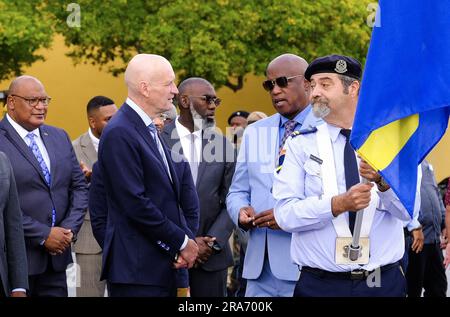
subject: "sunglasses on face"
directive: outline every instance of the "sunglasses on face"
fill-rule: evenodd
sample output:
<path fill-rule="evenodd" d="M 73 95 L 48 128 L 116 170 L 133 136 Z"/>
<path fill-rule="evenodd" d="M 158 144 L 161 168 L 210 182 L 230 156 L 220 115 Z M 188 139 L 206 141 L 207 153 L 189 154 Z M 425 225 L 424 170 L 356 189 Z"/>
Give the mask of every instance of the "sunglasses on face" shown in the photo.
<path fill-rule="evenodd" d="M 284 88 L 288 86 L 288 83 L 291 79 L 302 76 L 304 75 L 296 75 L 294 76 L 289 77 L 283 76 L 279 77 L 272 80 L 267 80 L 263 82 L 263 86 L 265 90 L 270 91 L 272 91 L 276 85 L 281 88 Z"/>
<path fill-rule="evenodd" d="M 187 96 L 190 97 L 199 98 L 205 101 L 209 104 L 215 103 L 215 106 L 219 106 L 221 103 L 221 99 L 216 97 L 216 96 L 207 95 L 204 95 L 200 96 Z"/>

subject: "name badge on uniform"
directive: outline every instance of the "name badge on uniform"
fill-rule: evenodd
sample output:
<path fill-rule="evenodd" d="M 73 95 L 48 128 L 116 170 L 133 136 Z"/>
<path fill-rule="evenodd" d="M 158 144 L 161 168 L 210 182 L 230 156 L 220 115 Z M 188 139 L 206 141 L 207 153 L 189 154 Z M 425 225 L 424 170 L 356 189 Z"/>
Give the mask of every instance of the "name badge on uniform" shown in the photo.
<path fill-rule="evenodd" d="M 349 247 L 352 242 L 352 237 L 337 237 L 336 240 L 335 261 L 337 265 L 360 264 L 369 264 L 369 257 L 370 245 L 368 237 L 360 237 L 359 242 L 360 249 L 359 252 L 359 257 L 355 260 L 351 260 L 349 257 Z"/>

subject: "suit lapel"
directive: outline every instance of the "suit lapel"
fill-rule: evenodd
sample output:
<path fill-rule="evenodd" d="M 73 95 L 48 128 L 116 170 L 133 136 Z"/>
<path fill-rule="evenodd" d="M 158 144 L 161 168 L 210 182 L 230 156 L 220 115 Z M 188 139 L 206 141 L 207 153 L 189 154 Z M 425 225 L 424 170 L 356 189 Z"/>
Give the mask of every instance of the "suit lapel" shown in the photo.
<path fill-rule="evenodd" d="M 97 160 L 98 155 L 90 138 L 89 133 L 86 133 L 81 136 L 80 140 L 80 144 L 81 150 L 84 156 L 85 156 L 87 160 L 85 163 L 90 167 L 88 168 L 92 168 L 92 166 Z"/>
<path fill-rule="evenodd" d="M 25 142 L 19 135 L 11 125 L 5 116 L 1 123 L 2 127 L 5 132 L 5 136 L 17 149 L 29 162 L 36 170 L 39 174 L 44 183 L 47 184 L 44 175 L 40 166 L 36 158 L 30 149 Z"/>
<path fill-rule="evenodd" d="M 40 134 L 49 156 L 50 164 L 50 172 L 52 181 L 51 184 L 53 184 L 56 176 L 57 169 L 56 164 L 57 160 L 56 155 L 58 147 L 54 140 L 53 136 L 48 132 L 45 126 L 42 126 L 38 129 L 40 130 Z"/>
<path fill-rule="evenodd" d="M 206 167 L 208 163 L 206 161 L 204 157 L 204 150 L 207 144 L 211 142 L 211 138 L 212 134 L 204 134 L 204 131 L 202 131 L 202 137 L 201 142 L 202 140 L 201 153 L 201 160 L 199 164 L 198 171 L 197 179 L 196 184 L 197 190 L 200 183 L 200 179 L 202 178 L 205 171 Z"/>

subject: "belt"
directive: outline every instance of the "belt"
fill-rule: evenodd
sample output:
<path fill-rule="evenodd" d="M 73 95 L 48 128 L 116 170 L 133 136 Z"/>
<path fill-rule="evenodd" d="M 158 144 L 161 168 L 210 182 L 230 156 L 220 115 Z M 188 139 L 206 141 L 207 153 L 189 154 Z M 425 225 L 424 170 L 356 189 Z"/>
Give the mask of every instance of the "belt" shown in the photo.
<path fill-rule="evenodd" d="M 377 269 L 370 271 L 365 270 L 361 269 L 345 272 L 332 272 L 324 270 L 318 268 L 314 268 L 306 266 L 303 266 L 301 269 L 302 272 L 308 272 L 323 278 L 343 279 L 352 280 L 362 280 L 367 279 L 368 276 L 377 270 Z M 378 268 L 382 273 L 393 268 L 401 266 L 400 265 L 398 260 L 397 262 L 385 265 Z"/>

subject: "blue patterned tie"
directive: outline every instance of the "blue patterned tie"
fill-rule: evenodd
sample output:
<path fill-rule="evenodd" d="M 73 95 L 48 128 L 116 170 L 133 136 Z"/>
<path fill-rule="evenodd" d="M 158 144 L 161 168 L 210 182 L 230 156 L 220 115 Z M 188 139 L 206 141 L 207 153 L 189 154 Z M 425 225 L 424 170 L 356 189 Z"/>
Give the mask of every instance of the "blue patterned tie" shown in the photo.
<path fill-rule="evenodd" d="M 156 127 L 153 123 L 152 123 L 148 125 L 148 128 L 152 137 L 154 142 L 155 142 L 161 157 L 165 166 L 170 179 L 172 182 L 172 180 L 169 167 L 166 156 L 165 155 L 162 144 L 159 139 Z"/>
<path fill-rule="evenodd" d="M 288 120 L 284 125 L 285 131 L 279 147 L 279 151 L 280 153 L 283 148 L 285 143 L 288 138 L 294 130 L 295 127 L 297 123 L 297 121 L 293 120 Z"/>
<path fill-rule="evenodd" d="M 351 132 L 351 130 L 347 129 L 341 129 L 340 133 L 346 137 L 346 142 L 344 150 L 344 164 L 346 185 L 346 189 L 349 190 L 353 186 L 360 182 L 358 169 L 356 157 L 353 149 L 349 141 Z M 354 228 L 356 216 L 356 212 L 349 212 L 349 227 L 352 234 Z"/>
<path fill-rule="evenodd" d="M 45 162 L 36 142 L 34 133 L 29 132 L 26 136 L 30 141 L 29 147 L 32 151 L 38 162 L 44 175 L 47 185 L 49 185 L 50 187 L 51 181 L 51 175 L 49 170 Z"/>

